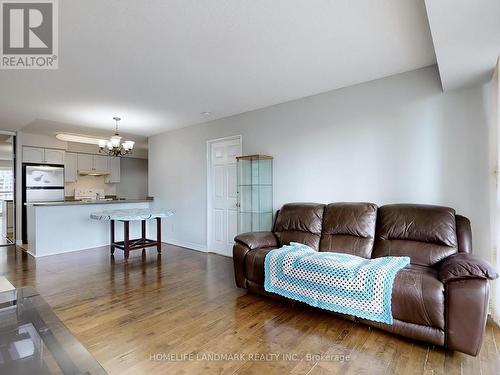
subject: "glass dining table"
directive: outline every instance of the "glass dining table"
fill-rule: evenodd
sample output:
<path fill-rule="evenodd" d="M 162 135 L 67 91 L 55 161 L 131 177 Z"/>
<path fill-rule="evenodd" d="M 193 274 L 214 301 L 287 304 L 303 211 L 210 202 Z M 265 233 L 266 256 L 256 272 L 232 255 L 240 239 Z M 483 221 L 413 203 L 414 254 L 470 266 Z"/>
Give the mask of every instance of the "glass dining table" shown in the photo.
<path fill-rule="evenodd" d="M 0 374 L 18 374 L 22 375 L 43 374 L 70 374 L 74 375 L 87 374 L 107 374 L 102 367 L 87 350 L 71 333 L 55 314 L 42 297 L 32 288 L 21 288 L 0 293 Z"/>

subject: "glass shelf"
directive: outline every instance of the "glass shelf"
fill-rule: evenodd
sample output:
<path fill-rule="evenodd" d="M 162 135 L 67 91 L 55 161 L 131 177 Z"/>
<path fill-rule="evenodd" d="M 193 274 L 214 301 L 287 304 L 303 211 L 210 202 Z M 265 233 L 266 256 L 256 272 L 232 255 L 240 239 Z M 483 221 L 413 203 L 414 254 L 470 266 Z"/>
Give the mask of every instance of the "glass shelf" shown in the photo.
<path fill-rule="evenodd" d="M 237 158 L 238 166 L 238 233 L 257 231 L 266 231 L 271 230 L 272 226 L 273 210 L 273 174 L 272 165 L 273 161 L 272 157 L 265 155 L 250 155 Z"/>
<path fill-rule="evenodd" d="M 238 185 L 242 187 L 249 186 L 272 186 L 272 184 L 241 184 L 243 185 Z"/>

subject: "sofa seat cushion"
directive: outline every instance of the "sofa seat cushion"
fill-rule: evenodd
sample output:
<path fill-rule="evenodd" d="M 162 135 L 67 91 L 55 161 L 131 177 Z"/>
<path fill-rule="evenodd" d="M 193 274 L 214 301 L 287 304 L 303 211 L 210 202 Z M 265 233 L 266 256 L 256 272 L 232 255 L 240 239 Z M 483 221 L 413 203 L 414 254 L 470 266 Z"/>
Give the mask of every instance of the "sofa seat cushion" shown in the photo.
<path fill-rule="evenodd" d="M 394 281 L 392 300 L 392 313 L 394 318 L 404 322 L 444 329 L 444 285 L 438 279 L 437 272 L 431 268 L 417 265 L 410 265 L 398 272 Z M 264 261 L 267 254 L 275 248 L 272 247 L 251 250 L 245 257 L 245 270 L 247 279 L 260 285 L 264 285 L 264 279 L 265 275 L 264 266 Z"/>
<path fill-rule="evenodd" d="M 401 321 L 443 329 L 445 324 L 444 311 L 445 307 L 444 298 L 444 285 L 438 278 L 437 271 L 429 267 L 414 265 L 410 265 L 397 273 L 393 284 L 392 307 L 392 313 L 394 318 Z"/>

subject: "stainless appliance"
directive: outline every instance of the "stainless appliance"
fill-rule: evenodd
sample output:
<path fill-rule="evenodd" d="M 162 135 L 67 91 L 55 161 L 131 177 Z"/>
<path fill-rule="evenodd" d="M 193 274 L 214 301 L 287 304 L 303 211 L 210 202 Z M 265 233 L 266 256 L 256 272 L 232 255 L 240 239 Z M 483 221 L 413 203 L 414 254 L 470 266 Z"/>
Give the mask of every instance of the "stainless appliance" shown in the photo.
<path fill-rule="evenodd" d="M 23 163 L 22 199 L 23 204 L 22 209 L 23 213 L 22 218 L 22 239 L 23 243 L 27 243 L 27 213 L 26 204 L 37 202 L 56 202 L 65 200 L 64 173 L 64 165 L 39 165 L 27 163 Z"/>
<path fill-rule="evenodd" d="M 110 174 L 110 172 L 109 171 L 93 170 L 79 170 L 78 173 L 79 175 L 86 176 L 105 176 Z"/>

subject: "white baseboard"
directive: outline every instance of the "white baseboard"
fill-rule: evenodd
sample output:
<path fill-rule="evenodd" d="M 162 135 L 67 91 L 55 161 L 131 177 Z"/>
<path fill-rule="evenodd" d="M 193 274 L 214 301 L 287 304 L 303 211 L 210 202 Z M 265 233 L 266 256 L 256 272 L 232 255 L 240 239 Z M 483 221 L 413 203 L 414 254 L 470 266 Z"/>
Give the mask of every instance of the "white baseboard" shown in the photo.
<path fill-rule="evenodd" d="M 492 319 L 496 324 L 500 325 L 500 317 L 497 311 L 496 311 L 497 309 L 495 307 L 495 302 L 490 296 L 489 310 L 489 314 Z M 494 293 L 492 293 L 493 295 L 494 298 Z M 495 290 L 494 288 L 493 291 Z"/>
<path fill-rule="evenodd" d="M 36 255 L 31 251 L 30 250 L 26 250 L 27 253 L 32 256 L 36 258 L 42 258 L 42 257 L 58 255 L 71 253 L 80 251 L 91 250 L 99 248 L 109 247 L 109 243 L 105 245 L 92 247 L 93 248 L 82 248 L 72 249 L 68 251 L 59 251 L 47 252 L 42 254 Z M 108 251 L 109 254 L 109 250 L 104 250 Z"/>
<path fill-rule="evenodd" d="M 185 248 L 206 253 L 207 249 L 205 245 L 202 245 L 194 243 L 169 239 L 170 240 L 161 242 L 165 243 Z M 83 248 L 81 249 L 74 249 L 69 251 L 59 252 L 58 251 L 49 253 L 45 253 L 42 255 L 38 255 L 38 256 L 27 250 L 26 251 L 28 254 L 36 258 L 60 254 L 64 254 L 78 251 L 94 249 L 95 248 Z M 102 247 L 109 246 L 109 244 L 105 245 L 99 246 L 97 247 Z"/>
<path fill-rule="evenodd" d="M 498 325 L 500 325 L 500 320 L 498 314 L 496 314 L 492 313 L 491 316 L 492 320 Z"/>
<path fill-rule="evenodd" d="M 207 249 L 206 245 L 203 245 L 189 242 L 181 241 L 173 239 L 168 239 L 168 241 L 164 241 L 165 243 L 173 245 L 190 249 L 202 252 L 207 252 Z"/>

